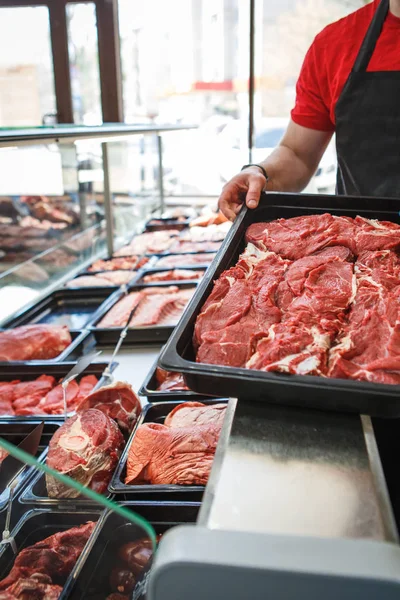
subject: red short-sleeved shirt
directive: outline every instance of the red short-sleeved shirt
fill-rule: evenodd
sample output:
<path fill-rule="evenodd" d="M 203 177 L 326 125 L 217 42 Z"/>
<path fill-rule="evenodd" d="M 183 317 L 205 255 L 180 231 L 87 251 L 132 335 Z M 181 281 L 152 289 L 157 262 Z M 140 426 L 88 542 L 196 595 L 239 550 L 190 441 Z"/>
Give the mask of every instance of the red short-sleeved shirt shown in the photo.
<path fill-rule="evenodd" d="M 294 122 L 308 128 L 324 131 L 335 131 L 335 107 L 355 61 L 363 40 L 378 4 L 379 0 L 374 1 L 344 18 L 328 26 L 316 37 L 305 58 L 296 88 L 296 103 L 291 115 Z M 400 19 L 389 12 L 367 71 L 400 71 Z"/>

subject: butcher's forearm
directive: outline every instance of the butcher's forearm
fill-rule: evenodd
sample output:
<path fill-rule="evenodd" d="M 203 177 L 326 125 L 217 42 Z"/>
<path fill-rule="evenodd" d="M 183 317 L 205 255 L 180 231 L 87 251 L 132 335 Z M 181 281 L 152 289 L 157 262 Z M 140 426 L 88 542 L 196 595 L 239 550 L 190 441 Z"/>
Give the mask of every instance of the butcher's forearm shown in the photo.
<path fill-rule="evenodd" d="M 307 186 L 315 171 L 316 167 L 307 164 L 290 148 L 284 145 L 279 145 L 269 157 L 260 163 L 266 171 L 269 177 L 267 189 L 272 191 L 289 192 L 300 192 Z"/>

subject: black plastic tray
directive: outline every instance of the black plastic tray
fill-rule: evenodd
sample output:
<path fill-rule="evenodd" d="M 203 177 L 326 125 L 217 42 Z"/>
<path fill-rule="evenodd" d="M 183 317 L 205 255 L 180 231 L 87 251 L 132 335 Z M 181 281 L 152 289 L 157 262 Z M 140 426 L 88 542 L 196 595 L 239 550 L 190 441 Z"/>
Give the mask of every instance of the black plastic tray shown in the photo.
<path fill-rule="evenodd" d="M 165 272 L 171 271 L 177 269 L 182 270 L 199 271 L 203 271 L 205 274 L 206 268 L 204 267 L 200 267 L 194 266 L 193 268 L 187 267 L 177 268 L 179 267 L 171 268 L 166 267 L 156 268 L 148 268 L 144 267 L 135 283 L 137 285 L 159 285 L 164 284 L 175 285 L 185 283 L 198 284 L 202 279 L 186 280 L 170 280 L 166 281 L 156 282 L 147 283 L 143 281 L 143 278 L 148 275 Z"/>
<path fill-rule="evenodd" d="M 391 199 L 286 194 L 271 193 L 263 196 L 259 207 L 255 210 L 242 209 L 211 266 L 204 277 L 178 325 L 161 355 L 159 365 L 166 370 L 184 372 L 188 387 L 199 393 L 209 393 L 284 405 L 367 414 L 377 417 L 400 418 L 400 396 L 398 386 L 319 377 L 287 375 L 254 370 L 196 363 L 192 340 L 195 321 L 213 286 L 213 282 L 225 270 L 234 264 L 245 245 L 244 238 L 246 230 L 252 223 L 296 216 L 329 212 L 336 215 L 361 216 L 400 223 L 399 202 Z"/>
<path fill-rule="evenodd" d="M 157 391 L 156 369 L 158 364 L 158 357 L 151 368 L 138 392 L 139 396 L 145 396 L 152 402 L 168 401 L 172 398 L 184 401 L 194 400 L 195 401 L 202 401 L 202 399 L 210 399 L 215 398 L 215 396 L 201 395 L 189 390 L 185 390 L 181 391 L 177 390 L 163 391 Z"/>
<path fill-rule="evenodd" d="M 44 360 L 14 361 L 0 361 L 0 367 L 19 365 L 18 366 L 27 365 L 25 366 L 34 365 L 53 365 L 67 360 L 72 361 L 87 353 L 94 346 L 95 342 L 94 338 L 90 334 L 88 330 L 76 330 L 70 332 L 72 341 L 70 345 L 58 356 L 52 359 Z"/>
<path fill-rule="evenodd" d="M 112 302 L 113 298 L 113 291 L 107 288 L 104 291 L 91 288 L 83 288 L 81 289 L 64 289 L 53 292 L 49 295 L 32 306 L 11 319 L 4 324 L 4 328 L 11 328 L 31 324 L 66 325 L 72 331 L 80 330 L 86 327 L 90 322 L 96 318 L 98 313 Z"/>
<path fill-rule="evenodd" d="M 61 511 L 54 511 L 34 509 L 26 512 L 13 530 L 11 534 L 14 538 L 19 552 L 25 548 L 38 542 L 53 534 L 85 523 L 90 520 L 98 522 L 82 553 L 71 573 L 66 579 L 64 585 L 66 590 L 73 579 L 75 570 L 78 565 L 79 561 L 84 559 L 89 550 L 91 541 L 95 534 L 97 528 L 100 528 L 104 515 L 99 509 L 93 509 L 77 510 L 73 512 Z M 16 558 L 9 544 L 0 547 L 0 563 L 1 567 L 0 574 L 1 579 L 7 576 L 13 565 Z"/>
<path fill-rule="evenodd" d="M 17 445 L 43 421 L 39 419 L 29 421 L 29 423 L 25 422 L 3 421 L 0 424 L 0 437 L 13 444 Z M 41 461 L 44 459 L 47 446 L 52 436 L 62 423 L 54 421 L 55 422 L 45 422 L 36 458 Z M 16 479 L 18 482 L 15 488 L 15 494 L 19 493 L 35 473 L 35 468 L 21 464 L 21 469 L 10 480 L 7 484 L 7 488 Z M 7 489 L 0 490 L 0 511 L 6 507 L 9 494 Z"/>
<path fill-rule="evenodd" d="M 204 492 L 205 486 L 156 485 L 145 484 L 141 485 L 128 485 L 124 483 L 126 472 L 126 466 L 129 449 L 139 426 L 145 423 L 159 423 L 163 424 L 166 417 L 177 405 L 182 404 L 182 401 L 172 401 L 145 405 L 121 457 L 117 468 L 109 486 L 109 490 L 113 493 L 118 494 L 125 494 L 126 498 L 147 496 L 156 499 L 167 499 L 177 501 L 182 501 L 187 500 L 200 502 Z M 225 399 L 205 399 L 203 404 L 215 404 L 228 401 Z"/>
<path fill-rule="evenodd" d="M 33 380 L 44 374 L 51 375 L 57 379 L 65 377 L 74 366 L 76 362 L 70 361 L 50 365 L 45 362 L 33 365 L 31 364 L 19 365 L 15 363 L 10 363 L 10 367 L 0 366 L 0 381 L 10 381 L 17 380 L 26 381 Z M 50 415 L 44 414 L 42 415 L 24 416 L 0 415 L 0 427 L 3 422 L 10 422 L 14 423 L 18 422 L 23 423 L 35 421 L 56 422 L 62 421 L 62 415 Z M 95 388 L 96 389 L 105 385 L 108 383 L 108 379 L 101 375 L 109 363 L 91 363 L 77 379 L 79 382 L 82 377 L 89 375 L 95 375 L 99 380 Z M 112 373 L 119 363 L 113 362 L 110 368 Z"/>
<path fill-rule="evenodd" d="M 167 341 L 175 326 L 153 326 L 151 327 L 129 328 L 124 343 L 124 348 L 129 344 L 144 343 L 162 343 Z M 103 310 L 97 315 L 97 319 L 93 321 L 89 328 L 99 345 L 116 345 L 122 330 L 120 327 L 106 328 L 100 328 L 96 327 L 96 323 L 122 298 L 124 294 L 121 292 L 113 297 L 113 303 L 108 304 L 106 309 L 104 306 Z M 168 282 L 152 285 L 134 285 L 127 288 L 129 292 L 139 291 L 142 289 L 153 287 L 168 287 L 172 285 Z M 186 283 L 172 284 L 182 289 L 196 287 L 198 282 Z"/>
<path fill-rule="evenodd" d="M 67 594 L 67 590 L 60 596 L 60 600 L 68 599 L 73 600 L 103 600 L 112 592 L 109 583 L 109 576 L 115 563 L 118 549 L 122 544 L 148 537 L 140 527 L 126 522 L 126 520 L 114 513 L 108 512 L 104 518 L 101 527 L 97 528 L 90 543 L 90 553 L 86 553 L 78 562 Z M 127 502 L 122 505 L 143 517 L 152 524 L 157 534 L 161 534 L 174 526 L 186 523 L 196 523 L 200 503 L 173 504 L 169 503 L 159 503 L 151 504 L 143 503 Z M 142 598 L 146 588 L 146 573 L 150 568 L 146 568 L 142 575 L 142 580 L 135 588 L 133 598 Z"/>

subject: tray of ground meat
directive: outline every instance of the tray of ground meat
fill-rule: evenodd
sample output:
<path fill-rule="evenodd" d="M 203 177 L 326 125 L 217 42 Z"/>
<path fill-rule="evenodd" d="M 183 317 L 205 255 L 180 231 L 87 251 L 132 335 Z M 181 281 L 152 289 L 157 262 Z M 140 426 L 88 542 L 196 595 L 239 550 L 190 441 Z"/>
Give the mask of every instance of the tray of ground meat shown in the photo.
<path fill-rule="evenodd" d="M 159 498 L 168 497 L 172 494 L 176 500 L 183 499 L 189 496 L 191 500 L 200 500 L 210 473 L 227 405 L 227 400 L 204 400 L 200 402 L 181 402 L 173 401 L 146 405 L 141 416 L 123 453 L 119 464 L 109 487 L 110 491 L 117 494 L 127 494 L 137 497 L 154 496 Z"/>
<path fill-rule="evenodd" d="M 362 413 L 385 417 L 400 417 L 400 398 L 397 386 L 400 382 L 399 299 L 400 295 L 400 220 L 397 201 L 384 199 L 275 194 L 264 195 L 257 210 L 243 209 L 228 234 L 217 260 L 208 270 L 190 306 L 161 356 L 160 366 L 166 370 L 183 372 L 189 387 L 195 391 L 303 407 Z"/>
<path fill-rule="evenodd" d="M 82 557 L 75 571 L 74 582 L 67 595 L 61 595 L 60 600 L 68 597 L 69 600 L 128 600 L 132 598 L 144 600 L 146 596 L 148 574 L 152 563 L 153 550 L 151 541 L 142 528 L 127 521 L 115 513 L 107 512 L 102 525 L 96 531 L 90 553 Z M 144 503 L 124 502 L 123 506 L 139 515 L 151 523 L 157 536 L 157 542 L 169 528 L 182 524 L 195 523 L 201 505 L 195 502 L 150 504 Z"/>
<path fill-rule="evenodd" d="M 200 395 L 190 390 L 187 386 L 181 373 L 171 372 L 166 371 L 158 367 L 158 357 L 151 368 L 138 392 L 140 396 L 146 396 L 150 402 L 155 402 L 169 400 L 173 397 L 175 399 L 186 400 L 193 399 L 198 400 L 204 398 L 210 398 L 210 396 Z"/>
<path fill-rule="evenodd" d="M 116 344 L 123 328 L 125 327 L 133 309 L 135 308 L 124 343 L 138 343 L 165 342 L 169 337 L 184 311 L 196 288 L 196 282 L 171 285 L 165 283 L 142 286 L 133 286 L 116 296 L 112 306 L 103 311 L 103 315 L 92 323 L 90 329 L 99 344 Z"/>

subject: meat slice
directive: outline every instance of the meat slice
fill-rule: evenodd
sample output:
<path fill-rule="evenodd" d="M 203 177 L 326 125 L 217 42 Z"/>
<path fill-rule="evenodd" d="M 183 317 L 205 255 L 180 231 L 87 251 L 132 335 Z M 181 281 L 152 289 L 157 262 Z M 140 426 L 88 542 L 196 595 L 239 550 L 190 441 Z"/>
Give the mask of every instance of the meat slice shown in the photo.
<path fill-rule="evenodd" d="M 209 424 L 216 425 L 222 428 L 224 418 L 227 405 L 224 403 L 206 405 L 200 402 L 186 402 L 176 406 L 167 416 L 164 423 L 166 426 L 175 428 L 203 426 Z"/>
<path fill-rule="evenodd" d="M 40 408 L 48 414 L 62 414 L 64 411 L 63 390 L 61 384 L 52 389 L 40 403 Z M 75 379 L 68 384 L 66 391 L 66 400 L 68 411 L 74 410 L 79 394 L 79 386 Z"/>
<path fill-rule="evenodd" d="M 164 370 L 158 367 L 156 370 L 157 391 L 185 391 L 190 389 L 187 387 L 182 374 L 173 372 L 169 372 Z"/>
<path fill-rule="evenodd" d="M 53 585 L 50 578 L 50 582 L 44 582 L 38 579 L 37 574 L 33 574 L 33 576 L 21 579 L 7 589 L 5 597 L 0 591 L 0 600 L 6 600 L 9 598 L 16 600 L 24 600 L 28 599 L 41 600 L 58 600 L 61 594 L 63 588 L 58 585 Z"/>
<path fill-rule="evenodd" d="M 357 292 L 349 314 L 348 320 L 330 353 L 329 377 L 335 377 L 357 379 L 380 383 L 400 383 L 400 278 L 400 259 L 396 254 L 386 251 L 368 252 L 360 254 L 355 266 L 357 285 Z"/>
<path fill-rule="evenodd" d="M 193 427 L 172 428 L 161 424 L 149 423 L 139 426 L 133 440 L 128 454 L 126 484 L 146 484 L 206 485 L 209 476 L 220 432 L 220 427 L 210 424 Z"/>
<path fill-rule="evenodd" d="M 107 386 L 103 386 L 86 397 L 77 408 L 78 413 L 87 409 L 94 408 L 116 421 L 118 425 L 123 432 L 131 432 L 136 423 L 141 411 L 141 405 L 137 396 L 130 385 L 124 382 L 116 382 Z"/>
<path fill-rule="evenodd" d="M 28 325 L 6 330 L 0 331 L 0 361 L 21 361 L 47 359 L 55 358 L 69 346 L 71 342 L 71 336 L 66 326 L 42 325 Z"/>
<path fill-rule="evenodd" d="M 20 381 L 16 381 L 8 382 L 0 382 L 0 415 L 14 415 L 14 410 L 12 403 L 14 394 L 14 387 Z"/>
<path fill-rule="evenodd" d="M 215 256 L 215 253 L 201 253 L 197 254 L 192 254 L 172 255 L 159 258 L 156 263 L 156 267 L 172 267 L 170 268 L 179 267 L 197 265 L 206 265 L 211 264 Z"/>
<path fill-rule="evenodd" d="M 175 269 L 170 271 L 162 271 L 154 273 L 144 276 L 143 281 L 146 283 L 150 283 L 166 281 L 194 280 L 201 279 L 204 274 L 204 271 L 200 270 L 197 271 L 188 269 Z"/>
<path fill-rule="evenodd" d="M 35 595 L 15 596 L 13 592 L 18 589 L 17 585 L 24 580 L 33 579 L 46 586 L 54 579 L 65 579 L 70 573 L 86 544 L 95 526 L 95 522 L 88 522 L 83 525 L 59 532 L 22 550 L 15 559 L 14 564 L 8 576 L 0 582 L 0 591 L 9 591 L 11 597 L 24 598 L 41 598 L 45 600 L 59 597 L 53 594 L 53 590 L 49 590 L 52 595 L 48 596 Z"/>
<path fill-rule="evenodd" d="M 395 223 L 364 218 L 359 216 L 354 219 L 356 226 L 356 241 L 357 255 L 363 251 L 368 250 L 370 251 L 394 249 L 400 247 L 400 226 Z"/>
<path fill-rule="evenodd" d="M 169 325 L 175 326 L 179 320 L 187 304 L 195 291 L 195 288 L 187 288 L 175 292 L 156 294 L 149 296 L 145 296 L 141 301 L 130 323 L 130 328 L 139 327 Z"/>
<path fill-rule="evenodd" d="M 113 420 L 99 410 L 92 408 L 80 412 L 66 421 L 53 436 L 49 445 L 49 450 L 46 461 L 48 466 L 66 475 L 99 493 L 105 492 L 119 458 L 124 443 L 122 434 Z M 80 493 L 55 479 L 52 475 L 46 474 L 46 484 L 49 497 L 54 498 L 76 498 Z"/>

